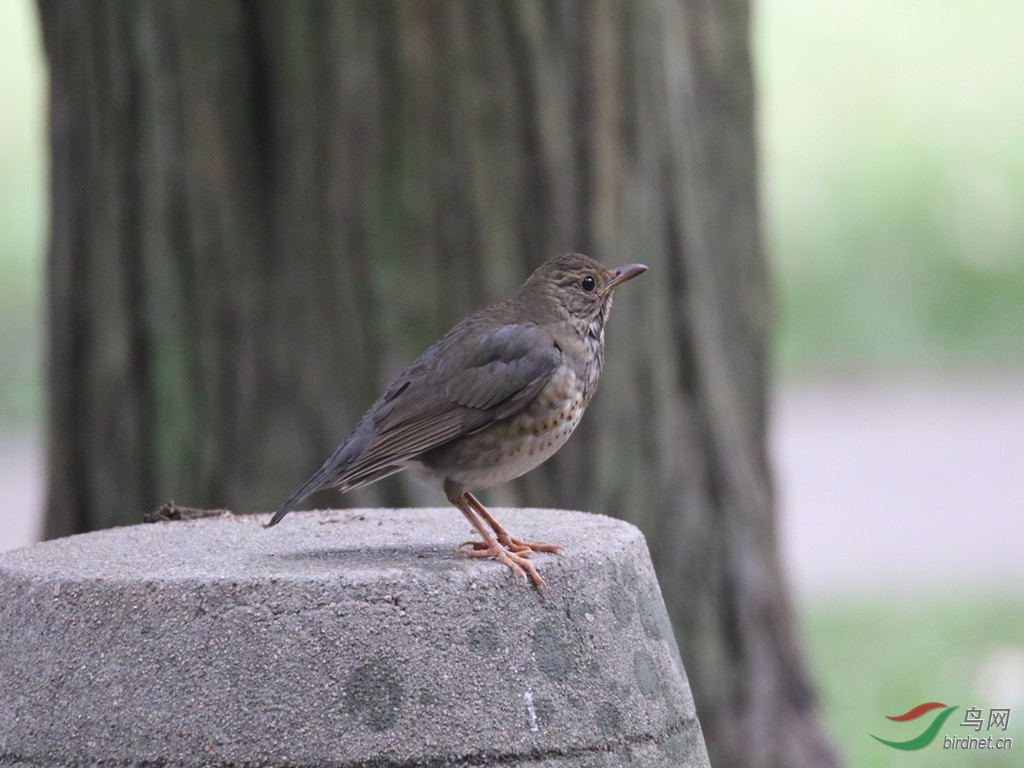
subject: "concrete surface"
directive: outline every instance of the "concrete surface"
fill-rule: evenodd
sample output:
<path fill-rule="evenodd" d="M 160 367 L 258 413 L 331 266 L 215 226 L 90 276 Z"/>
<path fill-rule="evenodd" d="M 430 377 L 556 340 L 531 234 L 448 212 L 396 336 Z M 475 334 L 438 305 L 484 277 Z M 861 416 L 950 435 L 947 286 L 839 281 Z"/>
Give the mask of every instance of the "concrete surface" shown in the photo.
<path fill-rule="evenodd" d="M 707 758 L 688 685 L 643 539 L 633 526 L 602 516 L 547 510 L 495 510 L 495 516 L 520 538 L 543 538 L 565 545 L 564 553 L 534 558 L 549 587 L 543 595 L 495 561 L 470 560 L 452 551 L 471 531 L 454 508 L 294 513 L 275 529 L 261 529 L 262 518 L 231 517 L 133 526 L 66 538 L 0 554 L 0 765 L 442 766 L 707 766 Z"/>

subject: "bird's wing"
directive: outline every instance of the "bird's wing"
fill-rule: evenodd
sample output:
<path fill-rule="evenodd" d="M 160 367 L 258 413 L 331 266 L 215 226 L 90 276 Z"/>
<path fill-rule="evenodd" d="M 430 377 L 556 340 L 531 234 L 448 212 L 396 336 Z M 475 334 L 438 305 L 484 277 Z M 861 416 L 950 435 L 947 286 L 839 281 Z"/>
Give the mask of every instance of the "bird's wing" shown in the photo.
<path fill-rule="evenodd" d="M 305 497 L 322 488 L 337 487 L 346 492 L 400 471 L 410 459 L 522 410 L 542 391 L 560 362 L 562 353 L 549 333 L 536 325 L 508 324 L 483 328 L 477 333 L 450 333 L 408 367 L 366 413 L 343 444 L 337 448 L 320 469 L 279 508 L 268 525 L 274 525 Z"/>
<path fill-rule="evenodd" d="M 509 324 L 494 328 L 480 335 L 478 344 L 467 345 L 467 351 L 457 363 L 459 367 L 449 375 L 445 387 L 445 395 L 449 402 L 466 408 L 489 413 L 490 419 L 495 420 L 513 415 L 531 402 L 550 379 L 561 360 L 561 352 L 548 331 L 534 325 Z"/>
<path fill-rule="evenodd" d="M 478 430 L 493 422 L 513 415 L 530 403 L 544 388 L 561 360 L 561 352 L 548 332 L 535 325 L 509 324 L 484 330 L 477 335 L 458 338 L 458 347 L 444 348 L 447 338 L 439 342 L 440 349 L 429 351 L 403 372 L 372 409 L 373 435 L 343 471 L 338 484 L 350 487 L 375 479 L 381 469 L 412 458 L 458 437 Z"/>

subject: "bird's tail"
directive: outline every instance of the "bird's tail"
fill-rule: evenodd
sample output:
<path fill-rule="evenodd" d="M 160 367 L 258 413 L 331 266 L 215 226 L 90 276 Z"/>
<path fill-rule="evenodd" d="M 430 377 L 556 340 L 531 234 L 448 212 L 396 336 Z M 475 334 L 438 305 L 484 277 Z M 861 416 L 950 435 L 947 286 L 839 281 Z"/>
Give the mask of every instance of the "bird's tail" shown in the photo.
<path fill-rule="evenodd" d="M 388 460 L 363 456 L 363 452 L 373 435 L 371 413 L 366 414 L 344 443 L 338 447 L 318 471 L 311 476 L 275 513 L 266 527 L 275 526 L 289 512 L 309 495 L 324 488 L 333 487 L 343 492 L 355 489 L 404 469 L 406 457 Z"/>
<path fill-rule="evenodd" d="M 296 506 L 308 496 L 323 487 L 328 477 L 333 471 L 333 467 L 326 464 L 312 476 L 283 504 L 278 508 L 269 522 L 264 526 L 268 528 L 277 524 Z"/>

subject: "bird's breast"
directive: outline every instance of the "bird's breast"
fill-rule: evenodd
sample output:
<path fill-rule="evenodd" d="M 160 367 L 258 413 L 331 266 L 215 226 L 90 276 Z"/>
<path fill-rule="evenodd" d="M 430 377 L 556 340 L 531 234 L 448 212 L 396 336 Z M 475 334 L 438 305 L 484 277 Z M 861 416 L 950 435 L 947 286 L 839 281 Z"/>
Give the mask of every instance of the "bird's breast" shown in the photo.
<path fill-rule="evenodd" d="M 467 490 L 477 490 L 505 483 L 528 472 L 549 458 L 560 449 L 578 425 L 593 392 L 588 370 L 580 377 L 572 366 L 562 365 L 558 369 L 538 396 L 523 410 L 473 433 L 459 438 L 420 457 L 419 461 L 428 472 L 460 484 Z"/>

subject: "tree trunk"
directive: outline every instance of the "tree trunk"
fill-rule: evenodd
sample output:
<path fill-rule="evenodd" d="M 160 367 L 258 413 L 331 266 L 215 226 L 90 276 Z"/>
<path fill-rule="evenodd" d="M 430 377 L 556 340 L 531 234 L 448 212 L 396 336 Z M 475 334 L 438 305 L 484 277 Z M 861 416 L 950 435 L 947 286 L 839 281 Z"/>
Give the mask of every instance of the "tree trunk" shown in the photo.
<path fill-rule="evenodd" d="M 604 382 L 576 437 L 544 467 L 490 496 L 491 502 L 583 508 L 626 516 L 646 531 L 686 663 L 714 765 L 825 766 L 835 763 L 816 719 L 778 560 L 770 475 L 765 453 L 767 334 L 771 313 L 758 221 L 747 3 L 741 1 L 298 3 L 233 1 L 165 3 L 39 0 L 51 77 L 52 229 L 50 248 L 50 393 L 48 537 L 130 522 L 165 500 L 254 512 L 272 509 L 315 468 L 398 370 L 466 313 L 512 291 L 537 263 L 559 252 L 578 249 L 611 265 L 642 260 L 652 271 L 620 294 L 609 330 Z M 441 499 L 401 480 L 319 499 L 324 505 L 438 503 Z"/>

